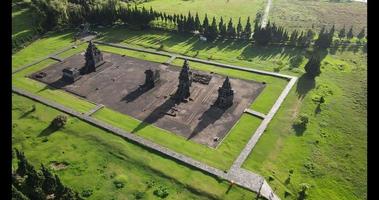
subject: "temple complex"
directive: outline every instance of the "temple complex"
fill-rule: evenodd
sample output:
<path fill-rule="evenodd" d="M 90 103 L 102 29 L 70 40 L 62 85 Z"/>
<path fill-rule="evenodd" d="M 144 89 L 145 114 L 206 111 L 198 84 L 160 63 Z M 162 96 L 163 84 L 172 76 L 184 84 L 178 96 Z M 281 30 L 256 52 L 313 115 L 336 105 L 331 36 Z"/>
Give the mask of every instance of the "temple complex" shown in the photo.
<path fill-rule="evenodd" d="M 190 87 L 192 83 L 192 74 L 189 68 L 189 65 L 187 60 L 185 60 L 181 71 L 179 77 L 179 84 L 176 93 L 175 93 L 173 98 L 177 100 L 178 101 L 182 101 L 186 99 L 190 96 Z"/>
<path fill-rule="evenodd" d="M 104 63 L 103 56 L 102 54 L 92 42 L 93 41 L 90 41 L 86 51 L 85 54 L 85 66 L 80 69 L 80 72 L 83 76 L 83 74 L 87 74 L 96 71 L 96 68 Z"/>
<path fill-rule="evenodd" d="M 227 108 L 233 105 L 233 102 L 234 92 L 231 87 L 231 85 L 228 77 L 227 76 L 225 80 L 223 83 L 222 87 L 219 88 L 218 93 L 218 97 L 214 105 L 220 108 Z"/>

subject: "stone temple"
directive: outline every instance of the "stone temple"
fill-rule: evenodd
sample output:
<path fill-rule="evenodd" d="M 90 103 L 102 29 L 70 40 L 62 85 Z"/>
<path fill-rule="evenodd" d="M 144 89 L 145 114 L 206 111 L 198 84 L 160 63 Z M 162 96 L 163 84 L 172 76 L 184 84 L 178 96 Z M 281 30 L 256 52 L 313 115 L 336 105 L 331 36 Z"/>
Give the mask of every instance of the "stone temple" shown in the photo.
<path fill-rule="evenodd" d="M 93 41 L 90 41 L 86 51 L 85 54 L 85 66 L 80 69 L 80 73 L 83 75 L 84 74 L 88 74 L 92 72 L 95 72 L 97 67 L 98 67 L 104 63 L 103 56 L 102 54 L 92 42 Z"/>
<path fill-rule="evenodd" d="M 160 71 L 158 70 L 154 70 L 154 71 L 150 69 L 149 69 L 144 72 L 145 74 L 145 82 L 142 86 L 143 88 L 150 89 L 154 87 L 156 82 L 158 82 L 160 79 Z"/>
<path fill-rule="evenodd" d="M 215 107 L 216 106 L 224 109 L 229 107 L 233 105 L 233 102 L 234 92 L 231 87 L 230 80 L 229 82 L 229 77 L 226 77 L 225 81 L 223 83 L 222 88 L 221 86 L 218 90 L 218 97 L 215 103 Z"/>
<path fill-rule="evenodd" d="M 192 73 L 189 68 L 189 65 L 187 60 L 185 60 L 181 71 L 179 77 L 179 84 L 176 93 L 175 93 L 173 98 L 178 101 L 183 101 L 189 97 L 190 95 L 190 89 L 192 82 Z"/>

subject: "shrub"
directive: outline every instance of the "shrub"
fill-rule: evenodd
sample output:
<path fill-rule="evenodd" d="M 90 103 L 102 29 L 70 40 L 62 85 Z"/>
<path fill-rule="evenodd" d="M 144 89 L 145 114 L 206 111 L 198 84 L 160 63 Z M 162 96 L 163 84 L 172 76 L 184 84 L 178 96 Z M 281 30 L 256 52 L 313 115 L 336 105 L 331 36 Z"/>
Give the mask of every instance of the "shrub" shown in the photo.
<path fill-rule="evenodd" d="M 115 180 L 113 183 L 116 187 L 118 189 L 120 189 L 124 187 L 124 183 L 120 181 Z"/>
<path fill-rule="evenodd" d="M 305 129 L 309 121 L 309 117 L 305 114 L 301 114 L 298 119 L 294 122 L 294 126 L 301 127 L 299 128 L 303 128 Z"/>
<path fill-rule="evenodd" d="M 84 197 L 88 197 L 92 195 L 93 193 L 92 189 L 87 189 L 83 190 L 81 195 Z"/>
<path fill-rule="evenodd" d="M 153 192 L 154 195 L 160 198 L 166 198 L 169 194 L 168 189 L 166 187 L 160 186 Z"/>
<path fill-rule="evenodd" d="M 145 193 L 143 192 L 135 192 L 134 195 L 135 199 L 142 199 L 145 195 Z"/>
<path fill-rule="evenodd" d="M 300 55 L 297 55 L 293 57 L 289 60 L 290 64 L 290 68 L 298 68 L 303 61 L 304 59 L 304 57 Z"/>
<path fill-rule="evenodd" d="M 146 182 L 147 186 L 147 188 L 152 188 L 155 184 L 156 183 L 152 180 L 150 180 Z"/>
<path fill-rule="evenodd" d="M 65 115 L 58 115 L 58 116 L 54 118 L 55 119 L 51 122 L 51 126 L 54 128 L 58 129 L 63 127 L 67 122 L 67 116 Z"/>
<path fill-rule="evenodd" d="M 308 197 L 308 191 L 310 187 L 309 184 L 305 183 L 301 183 L 303 184 L 300 184 L 300 191 L 298 192 L 299 196 L 300 197 L 297 199 L 302 200 L 306 199 L 307 195 Z"/>

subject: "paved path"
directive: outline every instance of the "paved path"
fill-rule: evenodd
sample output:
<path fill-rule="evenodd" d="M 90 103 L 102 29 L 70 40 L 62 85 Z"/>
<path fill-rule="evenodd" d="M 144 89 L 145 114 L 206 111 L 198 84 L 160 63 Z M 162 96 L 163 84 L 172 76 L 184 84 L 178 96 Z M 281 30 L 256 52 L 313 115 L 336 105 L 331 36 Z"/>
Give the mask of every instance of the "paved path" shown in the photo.
<path fill-rule="evenodd" d="M 172 57 L 164 63 L 167 65 L 170 64 L 172 61 L 176 59 L 176 55 L 172 55 L 174 56 L 170 56 Z"/>
<path fill-rule="evenodd" d="M 251 109 L 248 108 L 244 110 L 244 112 L 258 117 L 262 119 L 263 119 L 267 116 L 265 114 L 255 111 Z"/>
<path fill-rule="evenodd" d="M 97 106 L 85 114 L 85 115 L 90 116 L 92 115 L 99 110 L 105 106 L 101 104 L 98 104 Z"/>
<path fill-rule="evenodd" d="M 265 28 L 267 24 L 268 20 L 269 13 L 272 2 L 272 0 L 268 0 L 267 3 L 264 13 L 263 17 L 262 18 L 261 24 L 261 28 Z"/>
<path fill-rule="evenodd" d="M 291 89 L 294 85 L 296 83 L 297 79 L 296 77 L 293 77 L 289 82 L 273 106 L 260 125 L 256 130 L 254 134 L 246 145 L 245 147 L 237 158 L 234 162 L 232 166 L 232 168 L 241 168 L 242 165 L 249 155 L 261 136 L 268 125 L 284 100 L 286 96 L 287 96 Z"/>
<path fill-rule="evenodd" d="M 55 55 L 52 55 L 48 57 L 50 58 L 57 61 L 62 62 L 63 62 L 63 59 L 62 59 Z"/>

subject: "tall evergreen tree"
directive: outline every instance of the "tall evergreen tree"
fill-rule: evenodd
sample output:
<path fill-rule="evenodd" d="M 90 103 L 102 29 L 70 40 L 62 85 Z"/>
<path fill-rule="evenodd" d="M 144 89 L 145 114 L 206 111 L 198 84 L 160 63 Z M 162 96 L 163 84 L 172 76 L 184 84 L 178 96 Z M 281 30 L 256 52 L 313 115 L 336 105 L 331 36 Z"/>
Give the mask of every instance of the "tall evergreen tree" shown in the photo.
<path fill-rule="evenodd" d="M 362 29 L 357 36 L 359 38 L 357 39 L 361 39 L 364 38 L 365 34 L 365 30 L 363 27 Z"/>
<path fill-rule="evenodd" d="M 319 56 L 315 55 L 312 55 L 312 56 L 307 63 L 304 68 L 305 70 L 307 75 L 311 78 L 315 78 L 315 77 L 320 75 L 321 71 L 320 68 L 321 64 L 321 60 L 320 60 Z"/>
<path fill-rule="evenodd" d="M 241 17 L 239 17 L 239 20 L 237 26 L 236 35 L 239 39 L 240 38 L 242 34 L 242 30 Z"/>
<path fill-rule="evenodd" d="M 232 18 L 230 18 L 227 29 L 227 35 L 230 39 L 231 38 L 235 37 L 235 29 L 232 22 Z"/>
<path fill-rule="evenodd" d="M 201 27 L 201 23 L 197 12 L 196 11 L 194 26 L 195 30 L 200 31 Z"/>
<path fill-rule="evenodd" d="M 205 16 L 205 17 L 203 21 L 202 28 L 202 32 L 204 33 L 208 32 L 209 26 L 209 21 L 206 13 Z"/>
<path fill-rule="evenodd" d="M 351 25 L 351 29 L 350 27 L 348 34 L 347 32 L 347 38 L 350 39 L 354 37 L 353 31 L 353 27 Z"/>
<path fill-rule="evenodd" d="M 207 34 L 206 32 L 206 37 L 210 39 L 211 40 L 213 40 L 217 38 L 218 33 L 216 19 L 217 18 L 213 17 L 211 26 L 210 27 L 208 30 Z"/>
<path fill-rule="evenodd" d="M 247 21 L 245 28 L 243 32 L 243 38 L 245 39 L 249 39 L 251 35 L 252 30 L 251 29 L 250 16 L 249 18 L 248 16 Z"/>
<path fill-rule="evenodd" d="M 221 16 L 220 21 L 218 27 L 219 25 L 219 30 L 220 36 L 225 37 L 226 35 L 226 29 L 225 24 L 222 17 Z"/>
<path fill-rule="evenodd" d="M 340 29 L 338 36 L 341 40 L 342 39 L 346 37 L 346 32 L 345 27 L 344 25 L 342 29 Z"/>

